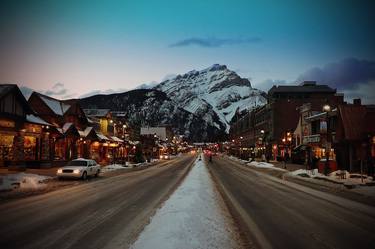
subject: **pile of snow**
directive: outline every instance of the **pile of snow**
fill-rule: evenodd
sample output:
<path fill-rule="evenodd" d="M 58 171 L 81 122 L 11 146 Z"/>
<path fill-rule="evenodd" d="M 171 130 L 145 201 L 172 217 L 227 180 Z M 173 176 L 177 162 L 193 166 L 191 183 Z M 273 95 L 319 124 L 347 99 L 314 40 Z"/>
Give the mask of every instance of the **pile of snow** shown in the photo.
<path fill-rule="evenodd" d="M 290 172 L 291 175 L 298 176 L 308 177 L 312 178 L 319 177 L 326 177 L 326 176 L 318 172 L 318 169 L 310 170 L 303 169 L 300 169 Z"/>
<path fill-rule="evenodd" d="M 259 168 L 273 169 L 275 170 L 286 171 L 286 170 L 279 168 L 275 167 L 273 164 L 265 162 L 261 162 L 253 161 L 249 163 L 246 165 L 253 166 Z"/>
<path fill-rule="evenodd" d="M 119 164 L 110 164 L 112 165 L 108 165 L 101 168 L 101 172 L 105 173 L 106 172 L 118 170 L 126 168 L 126 166 Z"/>
<path fill-rule="evenodd" d="M 248 163 L 249 161 L 241 159 L 238 158 L 233 156 L 229 156 L 229 159 L 242 163 Z"/>
<path fill-rule="evenodd" d="M 46 182 L 44 181 L 52 178 L 52 177 L 26 173 L 16 173 L 18 174 L 13 174 L 1 175 L 0 178 L 0 191 L 9 190 L 19 189 L 24 190 L 26 189 L 31 190 L 43 188 L 47 186 Z"/>
<path fill-rule="evenodd" d="M 220 207 L 218 193 L 214 191 L 214 186 L 206 167 L 202 161 L 197 160 L 195 164 L 183 182 L 165 203 L 156 213 L 151 222 L 140 235 L 136 242 L 130 248 L 157 248 L 172 249 L 177 248 L 181 249 L 202 248 L 237 248 L 237 243 L 231 231 L 231 225 L 226 219 Z"/>
<path fill-rule="evenodd" d="M 349 171 L 343 170 L 339 170 L 332 172 L 328 175 L 327 176 L 318 172 L 318 169 L 310 170 L 300 169 L 289 173 L 292 175 L 305 177 L 314 178 L 325 179 L 333 182 L 346 184 L 347 185 L 355 185 L 368 183 L 373 181 L 373 177 L 368 177 L 365 175 L 363 175 L 363 181 L 360 174 L 352 173 L 347 172 Z"/>

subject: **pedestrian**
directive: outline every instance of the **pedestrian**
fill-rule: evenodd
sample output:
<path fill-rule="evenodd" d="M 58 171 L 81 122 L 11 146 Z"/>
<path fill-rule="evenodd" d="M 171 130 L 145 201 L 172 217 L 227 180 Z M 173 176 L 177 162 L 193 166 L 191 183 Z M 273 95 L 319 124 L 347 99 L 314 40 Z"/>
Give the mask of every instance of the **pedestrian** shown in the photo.
<path fill-rule="evenodd" d="M 371 155 L 369 156 L 368 157 L 367 162 L 368 172 L 368 176 L 372 176 L 370 177 L 374 178 L 374 171 L 375 171 L 374 167 L 375 167 L 374 163 L 374 159 Z"/>
<path fill-rule="evenodd" d="M 306 161 L 308 170 L 312 170 L 311 171 L 313 170 L 312 159 L 312 152 L 310 147 L 307 147 L 306 152 Z"/>
<path fill-rule="evenodd" d="M 269 151 L 266 155 L 266 162 L 269 163 L 271 157 Z"/>
<path fill-rule="evenodd" d="M 289 153 L 287 152 L 285 152 L 284 157 L 284 168 L 287 169 L 287 165 L 286 167 L 287 162 L 289 159 Z"/>
<path fill-rule="evenodd" d="M 320 159 L 321 158 L 317 157 L 314 153 L 314 156 L 312 158 L 312 169 L 313 171 L 312 171 L 314 175 L 314 170 L 317 168 L 317 165 Z"/>

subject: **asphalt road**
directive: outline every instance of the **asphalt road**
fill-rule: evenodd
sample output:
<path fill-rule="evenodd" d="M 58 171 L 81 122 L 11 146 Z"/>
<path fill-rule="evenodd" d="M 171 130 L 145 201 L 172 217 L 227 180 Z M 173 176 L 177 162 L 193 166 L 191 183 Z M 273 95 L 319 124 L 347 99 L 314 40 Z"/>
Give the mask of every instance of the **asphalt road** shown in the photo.
<path fill-rule="evenodd" d="M 195 157 L 189 155 L 176 158 L 167 163 L 162 164 L 139 171 L 125 173 L 114 176 L 91 181 L 87 183 L 41 195 L 26 198 L 5 203 L 0 206 L 0 248 L 40 248 L 128 248 L 149 220 L 155 210 L 174 190 L 188 172 Z"/>
<path fill-rule="evenodd" d="M 362 248 L 375 248 L 375 208 L 318 191 L 270 177 L 254 171 L 245 166 L 226 158 L 214 157 L 213 163 L 207 163 L 212 176 L 228 205 L 232 214 L 237 221 L 243 232 L 243 236 L 248 242 L 248 248 Z"/>

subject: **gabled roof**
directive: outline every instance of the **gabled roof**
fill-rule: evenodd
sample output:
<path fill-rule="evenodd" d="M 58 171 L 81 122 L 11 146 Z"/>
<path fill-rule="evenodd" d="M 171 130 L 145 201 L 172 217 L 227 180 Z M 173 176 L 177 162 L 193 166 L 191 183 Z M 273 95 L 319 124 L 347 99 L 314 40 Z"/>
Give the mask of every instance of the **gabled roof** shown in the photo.
<path fill-rule="evenodd" d="M 93 127 L 88 127 L 84 130 L 79 132 L 81 138 L 98 139 L 98 136 L 96 132 Z"/>
<path fill-rule="evenodd" d="M 111 136 L 110 138 L 115 142 L 120 142 L 121 143 L 125 141 L 115 136 Z"/>
<path fill-rule="evenodd" d="M 28 115 L 26 115 L 26 120 L 27 122 L 41 125 L 45 125 L 52 126 L 51 124 L 36 116 L 32 114 Z"/>
<path fill-rule="evenodd" d="M 106 117 L 109 113 L 110 115 L 111 110 L 109 109 L 85 109 L 83 110 L 86 116 L 89 117 Z"/>
<path fill-rule="evenodd" d="M 0 84 L 0 100 L 6 96 L 10 93 L 13 92 L 16 94 L 17 98 L 21 103 L 26 110 L 27 112 L 32 113 L 34 113 L 33 112 L 24 96 L 16 84 Z"/>
<path fill-rule="evenodd" d="M 97 133 L 97 135 L 99 139 L 99 140 L 110 141 L 111 141 L 111 139 L 104 135 L 100 133 Z"/>
<path fill-rule="evenodd" d="M 70 109 L 71 105 L 61 100 L 56 99 L 42 94 L 41 93 L 33 92 L 33 94 L 37 95 L 49 108 L 49 109 L 57 115 L 62 116 Z"/>
<path fill-rule="evenodd" d="M 80 135 L 79 131 L 78 130 L 73 123 L 65 123 L 62 128 L 57 128 L 58 131 L 62 134 L 67 135 L 71 135 L 79 137 Z"/>

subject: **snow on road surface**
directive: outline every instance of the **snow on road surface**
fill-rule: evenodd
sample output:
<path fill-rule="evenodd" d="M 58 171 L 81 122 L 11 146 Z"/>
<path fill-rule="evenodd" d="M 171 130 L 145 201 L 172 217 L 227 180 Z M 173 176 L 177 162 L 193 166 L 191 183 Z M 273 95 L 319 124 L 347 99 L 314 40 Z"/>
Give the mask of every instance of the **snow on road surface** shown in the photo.
<path fill-rule="evenodd" d="M 183 182 L 158 211 L 145 228 L 131 248 L 135 249 L 148 248 L 178 249 L 217 248 L 241 248 L 238 244 L 238 239 L 235 234 L 235 229 L 231 219 L 219 194 L 215 189 L 213 182 L 203 161 L 197 160 L 195 164 Z"/>

